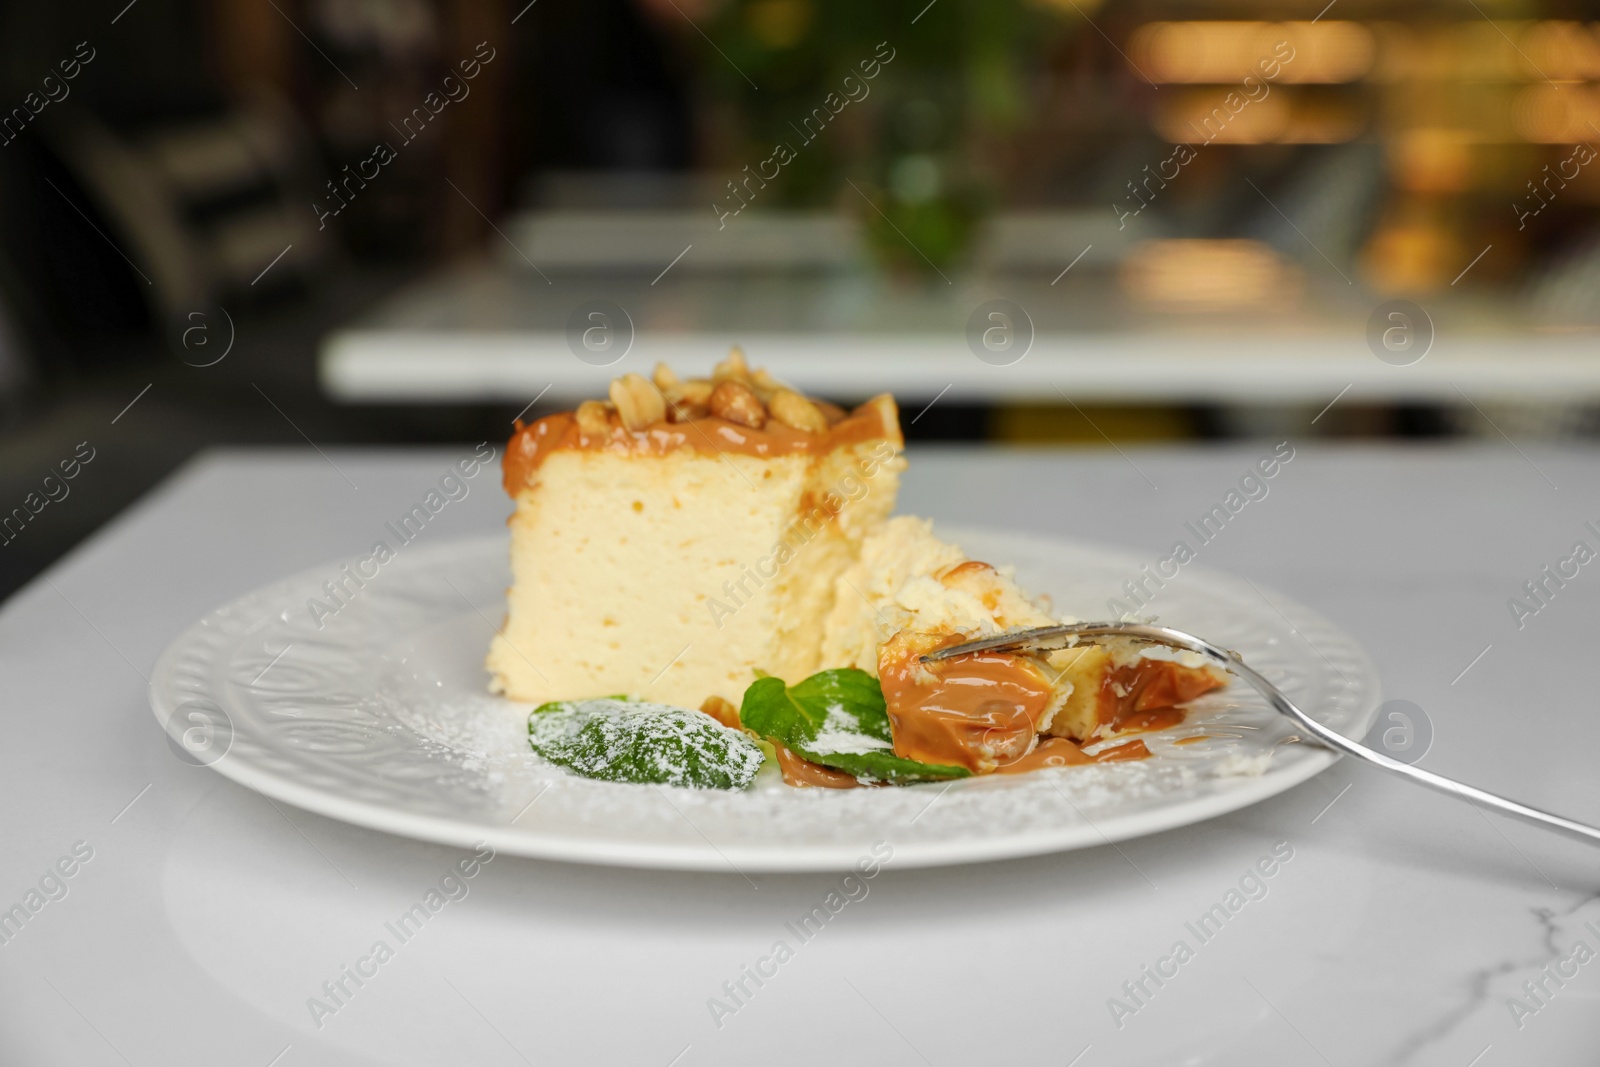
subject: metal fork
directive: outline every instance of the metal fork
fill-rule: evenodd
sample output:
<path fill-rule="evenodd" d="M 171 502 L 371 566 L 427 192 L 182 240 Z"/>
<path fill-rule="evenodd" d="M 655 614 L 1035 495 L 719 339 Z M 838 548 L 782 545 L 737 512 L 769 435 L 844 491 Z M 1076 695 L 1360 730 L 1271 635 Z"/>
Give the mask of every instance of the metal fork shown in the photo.
<path fill-rule="evenodd" d="M 1352 756 L 1417 783 L 1522 820 L 1591 843 L 1600 843 L 1600 829 L 1508 799 L 1393 759 L 1349 739 L 1307 715 L 1266 678 L 1245 663 L 1239 655 L 1186 632 L 1167 627 L 1130 623 L 1080 623 L 1039 627 L 953 645 L 920 657 L 924 661 L 937 661 L 964 654 L 999 651 L 1043 651 L 1072 647 L 1085 638 L 1123 637 L 1190 651 L 1202 655 L 1250 684 L 1265 697 L 1275 710 L 1289 719 L 1318 744 L 1337 753 Z"/>

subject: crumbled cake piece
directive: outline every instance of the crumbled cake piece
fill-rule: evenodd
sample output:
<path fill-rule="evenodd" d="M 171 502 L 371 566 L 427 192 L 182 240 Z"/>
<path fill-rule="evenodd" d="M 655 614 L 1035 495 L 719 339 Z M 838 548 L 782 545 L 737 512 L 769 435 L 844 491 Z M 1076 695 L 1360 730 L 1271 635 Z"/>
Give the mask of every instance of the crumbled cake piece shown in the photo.
<path fill-rule="evenodd" d="M 864 539 L 859 559 L 840 575 L 833 610 L 824 629 L 822 660 L 831 666 L 854 666 L 880 675 L 886 650 L 908 647 L 902 635 L 920 635 L 919 650 L 1014 630 L 1074 621 L 1069 617 L 1053 618 L 1044 605 L 1017 587 L 1012 569 L 969 559 L 959 547 L 935 538 L 929 520 L 903 515 L 888 520 Z M 1011 656 L 1020 671 L 1036 667 L 1049 681 L 1053 698 L 1033 704 L 1037 732 L 1087 742 L 1140 726 L 1139 713 L 1185 702 L 1226 682 L 1225 675 L 1198 660 L 1146 654 L 1125 641 L 1108 645 L 1086 645 L 1037 655 Z"/>

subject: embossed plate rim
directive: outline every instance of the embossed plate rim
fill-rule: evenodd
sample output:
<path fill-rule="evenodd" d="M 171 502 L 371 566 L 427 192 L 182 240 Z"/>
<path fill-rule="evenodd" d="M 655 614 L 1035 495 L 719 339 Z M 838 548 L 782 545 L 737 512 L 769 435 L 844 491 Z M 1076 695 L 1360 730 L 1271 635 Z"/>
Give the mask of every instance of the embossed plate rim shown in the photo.
<path fill-rule="evenodd" d="M 231 752 L 211 767 L 236 783 L 304 810 L 394 835 L 463 847 L 486 843 L 503 853 L 543 859 L 645 868 L 753 872 L 841 870 L 862 857 L 866 840 L 845 838 L 833 843 L 805 842 L 694 844 L 602 840 L 524 827 L 396 809 L 311 784 Z M 1292 788 L 1326 769 L 1336 759 L 1331 753 L 1298 747 L 1260 775 L 1205 783 L 1208 788 L 1157 807 L 1044 829 L 1000 831 L 991 836 L 895 843 L 895 867 L 941 866 L 1028 856 L 1111 843 L 1185 826 L 1244 808 Z M 233 636 L 250 632 L 252 625 L 239 616 L 269 618 L 268 602 L 282 609 L 283 597 L 307 582 L 336 572 L 341 559 L 274 582 L 221 606 L 185 630 L 164 651 L 154 667 L 149 690 L 153 714 L 163 726 L 179 705 L 197 694 L 178 685 L 180 663 L 205 663 Z M 1244 608 L 1245 592 L 1266 599 L 1284 633 L 1308 627 L 1340 643 L 1339 651 L 1359 673 L 1358 703 L 1347 710 L 1346 736 L 1359 737 L 1370 727 L 1381 699 L 1376 668 L 1358 642 L 1322 616 L 1273 591 L 1220 571 L 1188 564 L 1182 574 L 1197 585 L 1237 592 L 1246 615 L 1260 607 Z M 1026 554 L 1081 554 L 1136 573 L 1142 560 L 1123 550 L 1025 532 L 975 528 L 945 530 L 940 533 L 957 541 L 989 541 L 1030 547 Z M 476 553 L 505 551 L 504 535 L 447 542 L 411 550 L 405 568 L 476 559 Z M 915 787 L 931 793 L 940 786 Z"/>

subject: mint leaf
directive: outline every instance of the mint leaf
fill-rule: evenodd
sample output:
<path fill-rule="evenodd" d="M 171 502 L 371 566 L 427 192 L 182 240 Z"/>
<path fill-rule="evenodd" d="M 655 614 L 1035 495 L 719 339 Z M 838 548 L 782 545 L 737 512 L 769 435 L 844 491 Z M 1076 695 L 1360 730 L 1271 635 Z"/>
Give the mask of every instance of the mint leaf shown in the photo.
<path fill-rule="evenodd" d="M 792 687 L 775 677 L 761 677 L 745 691 L 740 711 L 741 723 L 748 729 L 784 745 L 807 760 L 865 779 L 898 783 L 965 777 L 971 773 L 963 767 L 927 764 L 894 755 L 885 702 L 878 680 L 856 667 L 819 672 Z"/>
<path fill-rule="evenodd" d="M 529 717 L 529 746 L 543 758 L 585 777 L 616 782 L 667 784 L 695 788 L 741 789 L 749 785 L 765 759 L 759 744 L 739 731 L 727 728 L 701 712 L 658 704 L 610 699 L 575 702 L 558 701 L 539 706 Z"/>
<path fill-rule="evenodd" d="M 532 714 L 542 714 L 569 709 L 581 702 L 562 700 L 548 702 L 538 706 L 533 710 Z M 637 699 L 624 694 L 616 694 L 597 699 L 602 699 L 614 701 L 620 703 L 638 703 Z"/>

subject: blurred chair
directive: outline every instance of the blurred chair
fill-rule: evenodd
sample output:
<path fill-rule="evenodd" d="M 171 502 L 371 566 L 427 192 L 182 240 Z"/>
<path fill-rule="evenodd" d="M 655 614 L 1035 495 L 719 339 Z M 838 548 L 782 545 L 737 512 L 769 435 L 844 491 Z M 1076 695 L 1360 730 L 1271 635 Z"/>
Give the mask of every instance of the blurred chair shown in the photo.
<path fill-rule="evenodd" d="M 189 312 L 224 300 L 249 295 L 271 267 L 267 292 L 310 278 L 325 261 L 331 247 L 314 225 L 311 198 L 314 148 L 287 109 L 268 102 L 227 110 L 209 118 L 146 125 L 136 131 L 116 133 L 84 110 L 66 113 L 40 131 L 114 232 L 127 240 L 122 249 L 148 278 L 157 319 L 178 322 Z"/>
<path fill-rule="evenodd" d="M 180 326 L 190 314 L 224 304 L 232 308 L 304 289 L 322 273 L 335 247 L 316 227 L 311 202 L 314 147 L 287 109 L 269 101 L 166 121 L 148 119 L 114 128 L 77 100 L 54 107 L 0 161 L 0 268 L 0 305 L 13 308 L 13 330 L 31 340 L 32 362 L 44 380 L 97 361 L 139 358 L 152 352 L 149 342 Z"/>
<path fill-rule="evenodd" d="M 9 425 L 21 412 L 32 377 L 30 371 L 31 360 L 23 345 L 23 332 L 19 327 L 3 286 L 0 286 L 0 428 Z"/>

